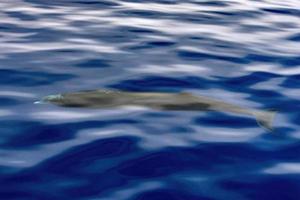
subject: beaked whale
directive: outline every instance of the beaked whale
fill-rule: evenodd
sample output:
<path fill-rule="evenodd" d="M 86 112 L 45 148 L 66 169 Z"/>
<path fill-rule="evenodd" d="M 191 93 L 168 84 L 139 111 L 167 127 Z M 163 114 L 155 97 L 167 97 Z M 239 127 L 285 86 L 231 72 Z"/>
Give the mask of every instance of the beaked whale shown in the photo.
<path fill-rule="evenodd" d="M 40 101 L 35 103 L 48 102 L 59 106 L 68 107 L 97 108 L 113 108 L 125 106 L 140 106 L 158 110 L 191 111 L 217 111 L 230 112 L 254 116 L 259 125 L 269 130 L 272 130 L 272 122 L 276 111 L 267 111 L 245 108 L 218 100 L 202 96 L 195 96 L 189 93 L 184 92 L 178 93 L 150 92 L 136 92 L 112 90 L 100 89 L 102 90 L 94 90 L 66 93 L 46 96 Z"/>

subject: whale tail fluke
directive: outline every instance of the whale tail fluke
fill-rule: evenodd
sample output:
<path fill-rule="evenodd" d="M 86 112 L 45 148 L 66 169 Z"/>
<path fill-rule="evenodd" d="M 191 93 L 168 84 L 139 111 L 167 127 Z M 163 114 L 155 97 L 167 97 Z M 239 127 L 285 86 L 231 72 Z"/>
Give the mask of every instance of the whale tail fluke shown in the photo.
<path fill-rule="evenodd" d="M 256 118 L 257 123 L 262 127 L 268 130 L 269 131 L 273 131 L 274 127 L 273 129 L 273 124 L 274 118 L 277 112 L 278 111 L 272 110 L 268 110 L 270 111 L 263 111 L 255 112 L 254 115 Z"/>

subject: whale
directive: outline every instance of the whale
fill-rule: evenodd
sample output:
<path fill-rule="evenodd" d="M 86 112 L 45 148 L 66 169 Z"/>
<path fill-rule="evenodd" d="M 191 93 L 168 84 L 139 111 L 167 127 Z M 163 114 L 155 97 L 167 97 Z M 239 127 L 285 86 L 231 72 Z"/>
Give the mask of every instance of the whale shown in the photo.
<path fill-rule="evenodd" d="M 173 93 L 165 92 L 144 92 L 126 91 L 116 90 L 101 89 L 97 90 L 88 90 L 73 92 L 45 96 L 41 101 L 37 101 L 36 103 L 50 103 L 58 106 L 67 107 L 103 109 L 109 109 L 127 106 L 131 106 L 144 107 L 157 110 L 174 111 L 210 111 L 227 112 L 245 115 L 254 117 L 260 126 L 270 131 L 274 130 L 272 124 L 276 111 L 272 110 L 264 110 L 248 108 L 243 107 L 229 103 L 216 99 L 184 92 Z"/>

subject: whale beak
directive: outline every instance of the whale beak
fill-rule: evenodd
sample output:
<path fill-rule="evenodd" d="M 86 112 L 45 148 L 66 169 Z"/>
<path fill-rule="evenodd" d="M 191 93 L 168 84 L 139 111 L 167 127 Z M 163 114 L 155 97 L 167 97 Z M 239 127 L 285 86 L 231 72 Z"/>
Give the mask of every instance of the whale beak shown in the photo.
<path fill-rule="evenodd" d="M 54 102 L 62 99 L 63 98 L 62 95 L 58 94 L 56 95 L 50 95 L 45 97 L 41 100 L 33 102 L 35 103 L 33 104 L 44 104 L 48 102 Z"/>

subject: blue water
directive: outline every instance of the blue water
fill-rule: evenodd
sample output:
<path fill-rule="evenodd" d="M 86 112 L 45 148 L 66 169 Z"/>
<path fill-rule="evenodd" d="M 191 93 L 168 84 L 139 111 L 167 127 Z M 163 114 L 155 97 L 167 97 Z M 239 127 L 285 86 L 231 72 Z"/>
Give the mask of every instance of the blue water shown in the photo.
<path fill-rule="evenodd" d="M 150 1 L 116 0 L 1 0 L 0 6 L 0 200 L 54 200 L 58 199 L 103 200 L 194 200 L 199 199 L 242 200 L 247 199 L 300 200 L 300 34 L 300 2 L 296 0 L 277 1 L 231 0 L 154 0 Z M 257 125 L 254 117 L 225 112 L 158 111 L 154 110 L 117 108 L 109 110 L 59 107 L 49 104 L 33 104 L 46 95 L 99 88 L 110 88 L 133 91 L 188 92 L 194 95 L 202 95 L 247 108 L 263 110 L 274 109 L 278 111 L 273 123 L 274 131 L 270 132 Z"/>

